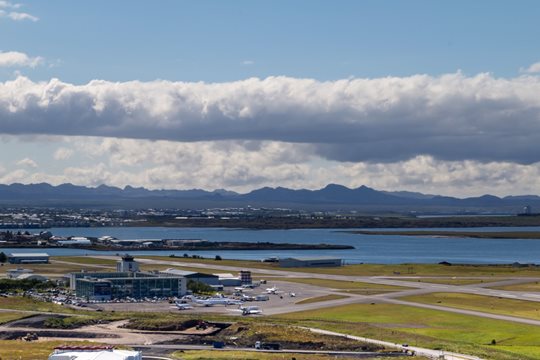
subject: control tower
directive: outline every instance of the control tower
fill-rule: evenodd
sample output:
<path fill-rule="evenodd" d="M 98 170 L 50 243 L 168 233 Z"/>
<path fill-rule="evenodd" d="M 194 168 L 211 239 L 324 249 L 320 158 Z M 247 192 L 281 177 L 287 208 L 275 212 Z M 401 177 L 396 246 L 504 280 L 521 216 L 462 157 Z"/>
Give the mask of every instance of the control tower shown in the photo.
<path fill-rule="evenodd" d="M 135 260 L 134 262 L 134 257 L 127 254 L 125 254 L 117 263 L 116 268 L 117 272 L 138 272 L 139 270 L 139 265 Z"/>

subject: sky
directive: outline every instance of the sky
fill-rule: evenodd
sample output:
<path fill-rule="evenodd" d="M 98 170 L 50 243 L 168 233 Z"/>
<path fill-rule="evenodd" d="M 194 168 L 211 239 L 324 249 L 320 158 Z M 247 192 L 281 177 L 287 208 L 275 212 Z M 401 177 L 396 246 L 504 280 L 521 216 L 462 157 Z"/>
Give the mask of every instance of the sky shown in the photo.
<path fill-rule="evenodd" d="M 540 33 L 539 1 L 313 1 L 136 1 L 0 0 L 0 183 L 72 183 L 80 185 L 141 186 L 152 189 L 224 189 L 245 192 L 264 186 L 317 189 L 333 182 L 353 188 L 365 185 L 381 190 L 405 190 L 462 197 L 489 194 L 501 195 L 540 194 Z"/>

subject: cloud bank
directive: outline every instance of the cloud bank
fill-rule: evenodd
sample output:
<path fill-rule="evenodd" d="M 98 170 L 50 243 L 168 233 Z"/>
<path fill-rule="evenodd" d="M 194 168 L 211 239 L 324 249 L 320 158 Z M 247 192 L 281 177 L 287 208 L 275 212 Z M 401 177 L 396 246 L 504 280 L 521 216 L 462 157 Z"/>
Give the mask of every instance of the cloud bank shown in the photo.
<path fill-rule="evenodd" d="M 255 78 L 227 83 L 195 83 L 162 81 L 142 82 L 135 81 L 118 83 L 96 80 L 84 85 L 69 84 L 56 79 L 45 82 L 34 82 L 24 77 L 0 83 L 0 134 L 32 134 L 93 136 L 188 142 L 221 140 L 266 141 L 309 144 L 315 154 L 330 160 L 374 163 L 402 161 L 422 156 L 449 161 L 471 160 L 485 163 L 499 161 L 529 164 L 540 161 L 540 95 L 540 77 L 524 76 L 511 79 L 496 78 L 486 73 L 470 77 L 456 72 L 436 77 L 425 75 L 368 79 L 351 79 L 323 82 L 315 80 L 284 77 Z"/>

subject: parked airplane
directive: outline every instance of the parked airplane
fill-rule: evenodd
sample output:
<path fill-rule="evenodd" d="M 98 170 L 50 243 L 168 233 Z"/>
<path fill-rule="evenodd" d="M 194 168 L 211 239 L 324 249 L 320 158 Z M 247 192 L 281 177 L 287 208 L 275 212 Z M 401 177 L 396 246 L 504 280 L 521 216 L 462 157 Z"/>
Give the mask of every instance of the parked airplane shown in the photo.
<path fill-rule="evenodd" d="M 193 309 L 193 306 L 189 304 L 176 302 L 175 304 L 178 309 L 181 310 L 186 310 Z"/>
<path fill-rule="evenodd" d="M 273 288 L 266 288 L 266 292 L 269 294 L 276 294 L 278 290 L 276 287 L 271 287 Z"/>
<path fill-rule="evenodd" d="M 202 305 L 207 307 L 217 305 L 238 305 L 242 304 L 242 302 L 237 300 L 225 297 L 212 297 L 214 298 L 202 299 L 198 299 L 194 300 L 196 304 Z"/>
<path fill-rule="evenodd" d="M 246 316 L 247 315 L 253 315 L 262 314 L 262 310 L 257 306 L 250 306 L 246 307 L 241 307 L 242 313 L 242 315 Z"/>

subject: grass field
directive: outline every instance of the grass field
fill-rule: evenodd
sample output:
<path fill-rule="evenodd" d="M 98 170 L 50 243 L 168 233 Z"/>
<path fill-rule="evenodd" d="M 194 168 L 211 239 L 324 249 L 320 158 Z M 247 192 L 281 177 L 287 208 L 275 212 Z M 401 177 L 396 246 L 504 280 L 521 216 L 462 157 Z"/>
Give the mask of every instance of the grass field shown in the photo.
<path fill-rule="evenodd" d="M 174 359 L 191 360 L 288 360 L 292 359 L 301 360 L 332 360 L 337 358 L 334 356 L 325 355 L 303 354 L 281 353 L 248 352 L 232 351 L 178 351 L 172 354 Z M 401 360 L 410 359 L 410 357 L 375 357 L 371 358 L 361 358 L 365 360 Z M 356 357 L 339 357 L 339 359 L 346 360 L 357 359 Z M 426 360 L 424 357 L 414 357 L 418 360 Z"/>
<path fill-rule="evenodd" d="M 334 289 L 345 290 L 366 290 L 386 292 L 389 291 L 397 291 L 406 290 L 410 288 L 405 287 L 389 285 L 369 283 L 353 281 L 346 281 L 317 278 L 291 278 L 267 277 L 266 280 L 275 280 L 287 282 L 299 283 Z"/>
<path fill-rule="evenodd" d="M 249 269 L 268 269 L 298 272 L 341 275 L 360 276 L 393 276 L 400 275 L 409 276 L 413 275 L 418 276 L 442 276 L 473 277 L 477 276 L 490 277 L 519 276 L 529 276 L 540 277 L 540 268 L 532 267 L 513 267 L 509 265 L 492 266 L 486 265 L 456 265 L 448 266 L 436 264 L 398 264 L 394 265 L 384 264 L 357 264 L 334 268 L 280 268 L 276 263 L 264 263 L 256 261 L 230 260 L 225 260 L 217 261 L 212 259 L 175 258 L 159 256 L 144 256 L 140 258 L 145 258 L 166 261 L 176 261 L 186 263 L 201 263 L 210 266 L 214 264 L 217 265 L 234 266 Z"/>
<path fill-rule="evenodd" d="M 349 296 L 347 296 L 334 294 L 328 294 L 330 295 L 326 295 L 315 297 L 307 298 L 294 303 L 299 305 L 304 304 L 320 302 L 335 300 L 346 298 Z"/>
<path fill-rule="evenodd" d="M 26 297 L 16 296 L 18 297 L 0 297 L 0 309 L 20 310 L 25 311 L 50 312 L 56 313 L 73 314 L 94 314 L 94 312 L 87 311 L 75 310 L 65 306 L 63 306 L 48 302 L 39 301 Z"/>
<path fill-rule="evenodd" d="M 5 360 L 36 360 L 47 359 L 55 347 L 62 345 L 99 345 L 98 343 L 92 342 L 74 342 L 58 341 L 36 342 L 28 342 L 20 340 L 0 340 L 0 359 Z"/>
<path fill-rule="evenodd" d="M 58 256 L 54 257 L 51 257 L 51 260 L 56 260 L 61 261 L 72 262 L 81 264 L 98 265 L 111 266 L 115 268 L 116 260 L 105 259 L 97 258 L 90 256 Z"/>
<path fill-rule="evenodd" d="M 327 308 L 323 311 L 307 311 L 278 316 L 279 319 L 294 320 L 303 325 L 316 327 L 399 343 L 407 343 L 434 349 L 441 349 L 477 355 L 485 359 L 494 360 L 540 359 L 540 327 L 432 310 L 399 305 L 383 304 L 370 305 L 366 304 L 355 304 L 339 307 Z M 497 345 L 490 345 L 493 339 Z"/>
<path fill-rule="evenodd" d="M 0 312 L 0 324 L 4 324 L 4 323 L 23 318 L 28 316 L 28 314 L 26 314 L 18 312 Z"/>
<path fill-rule="evenodd" d="M 527 283 L 512 285 L 501 286 L 495 287 L 491 287 L 489 288 L 495 289 L 511 291 L 515 291 L 534 292 L 540 292 L 540 283 L 537 281 L 533 282 Z"/>
<path fill-rule="evenodd" d="M 65 274 L 71 272 L 79 271 L 84 268 L 84 266 L 65 264 L 53 263 L 47 264 L 24 264 L 23 268 L 33 270 L 36 274 L 60 277 Z M 5 264 L 2 266 L 0 266 L 0 274 L 4 275 L 8 270 L 20 268 L 22 266 L 19 264 Z"/>
<path fill-rule="evenodd" d="M 430 278 L 408 279 L 400 279 L 400 280 L 413 282 L 428 283 L 448 285 L 466 285 L 483 283 L 485 281 L 482 279 L 467 279 L 453 278 Z M 504 279 L 496 279 L 499 281 Z M 486 281 L 492 281 L 491 279 Z"/>
<path fill-rule="evenodd" d="M 401 298 L 404 300 L 428 304 L 438 305 L 485 312 L 490 313 L 507 315 L 540 320 L 540 302 L 528 301 L 470 294 L 454 293 L 433 293 L 429 294 Z"/>

